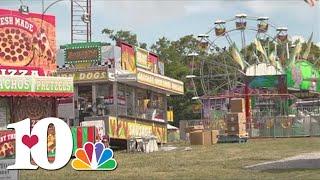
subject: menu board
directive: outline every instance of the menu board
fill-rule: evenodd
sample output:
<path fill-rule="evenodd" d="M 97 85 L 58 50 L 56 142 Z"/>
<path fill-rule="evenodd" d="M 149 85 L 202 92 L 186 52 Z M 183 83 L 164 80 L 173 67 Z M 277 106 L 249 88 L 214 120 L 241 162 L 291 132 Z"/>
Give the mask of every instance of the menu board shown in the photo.
<path fill-rule="evenodd" d="M 67 49 L 66 52 L 66 57 L 68 61 L 72 61 L 87 60 L 95 60 L 100 58 L 100 52 L 99 48 L 80 48 L 78 49 Z"/>

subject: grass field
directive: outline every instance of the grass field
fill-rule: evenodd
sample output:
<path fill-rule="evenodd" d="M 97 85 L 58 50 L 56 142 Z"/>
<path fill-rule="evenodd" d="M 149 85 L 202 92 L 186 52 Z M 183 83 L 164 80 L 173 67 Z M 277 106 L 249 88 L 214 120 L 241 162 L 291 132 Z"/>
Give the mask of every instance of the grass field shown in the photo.
<path fill-rule="evenodd" d="M 209 146 L 192 146 L 192 151 L 184 151 L 182 148 L 189 145 L 178 144 L 181 148 L 177 150 L 166 152 L 158 152 L 147 154 L 130 154 L 123 152 L 115 152 L 115 158 L 119 164 L 115 171 L 100 172 L 96 171 L 91 172 L 87 171 L 74 171 L 69 164 L 62 169 L 54 171 L 48 171 L 40 169 L 36 171 L 21 171 L 20 176 L 21 180 L 30 179 L 39 179 L 43 180 L 54 179 L 73 179 L 77 180 L 84 179 L 173 179 L 320 179 L 320 170 L 294 170 L 266 171 L 262 172 L 247 170 L 242 167 L 266 161 L 279 159 L 303 153 L 315 152 L 320 151 L 320 138 L 286 138 L 282 139 L 268 139 L 250 140 L 245 144 L 220 144 Z"/>

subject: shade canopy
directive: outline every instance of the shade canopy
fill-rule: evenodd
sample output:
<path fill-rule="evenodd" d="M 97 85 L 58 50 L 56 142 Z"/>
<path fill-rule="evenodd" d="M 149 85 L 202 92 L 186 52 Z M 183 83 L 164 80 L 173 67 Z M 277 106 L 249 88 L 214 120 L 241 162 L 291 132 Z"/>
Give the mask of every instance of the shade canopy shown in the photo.
<path fill-rule="evenodd" d="M 68 97 L 73 96 L 73 79 L 68 77 L 59 77 L 37 76 L 32 76 L 24 75 L 26 76 L 4 75 L 0 75 L 0 96 L 25 96 L 48 97 Z"/>

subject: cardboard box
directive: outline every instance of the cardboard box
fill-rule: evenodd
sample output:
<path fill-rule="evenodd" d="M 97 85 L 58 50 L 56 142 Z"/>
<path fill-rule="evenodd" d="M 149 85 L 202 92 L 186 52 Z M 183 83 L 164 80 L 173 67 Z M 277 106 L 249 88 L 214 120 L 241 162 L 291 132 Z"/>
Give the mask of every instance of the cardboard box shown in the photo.
<path fill-rule="evenodd" d="M 195 126 L 194 126 L 186 128 L 186 132 L 189 133 L 194 132 L 192 131 L 196 131 L 203 130 L 204 129 L 203 125 L 197 125 Z"/>
<path fill-rule="evenodd" d="M 231 112 L 236 113 L 245 112 L 245 99 L 243 98 L 234 98 L 230 100 Z"/>
<path fill-rule="evenodd" d="M 233 123 L 229 122 L 226 127 L 227 127 L 227 134 L 230 135 L 242 135 L 247 134 L 246 129 L 246 125 L 245 123 L 231 122 Z"/>
<path fill-rule="evenodd" d="M 228 135 L 243 135 L 247 134 L 247 132 L 245 128 L 239 128 L 236 127 L 232 128 L 229 130 L 227 132 Z"/>
<path fill-rule="evenodd" d="M 190 133 L 190 141 L 191 145 L 211 145 L 212 141 L 211 143 L 211 132 L 209 131 L 195 131 Z"/>
<path fill-rule="evenodd" d="M 226 124 L 231 123 L 245 123 L 246 121 L 245 113 L 228 113 L 226 116 Z"/>
<path fill-rule="evenodd" d="M 245 124 L 239 124 L 236 123 L 232 124 L 228 124 L 227 127 L 228 132 L 229 131 L 233 131 L 246 130 L 246 128 Z"/>
<path fill-rule="evenodd" d="M 218 137 L 217 137 L 219 134 L 219 130 L 212 130 L 211 133 L 211 140 L 212 144 L 216 144 L 218 141 Z"/>

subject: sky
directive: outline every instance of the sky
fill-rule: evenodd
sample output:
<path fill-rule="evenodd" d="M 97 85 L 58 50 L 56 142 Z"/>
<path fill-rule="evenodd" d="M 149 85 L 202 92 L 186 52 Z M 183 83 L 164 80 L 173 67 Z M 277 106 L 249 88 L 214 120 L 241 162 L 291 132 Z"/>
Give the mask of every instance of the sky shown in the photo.
<path fill-rule="evenodd" d="M 301 37 L 308 39 L 309 35 L 314 32 L 313 42 L 320 42 L 320 6 L 319 2 L 314 8 L 310 6 L 302 0 L 213 0 L 209 1 L 175 0 L 164 0 L 160 1 L 136 0 L 127 1 L 123 0 L 92 0 L 92 41 L 111 42 L 105 35 L 101 34 L 102 29 L 107 28 L 117 30 L 129 30 L 137 34 L 139 42 L 146 42 L 149 46 L 156 42 L 160 37 L 165 37 L 171 40 L 176 40 L 185 35 L 205 33 L 214 26 L 214 22 L 218 19 L 230 19 L 239 13 L 244 13 L 251 17 L 267 16 L 270 18 L 269 22 L 277 26 L 288 27 L 288 34 L 294 38 Z M 70 43 L 70 1 L 66 0 L 57 3 L 48 9 L 47 13 L 56 16 L 57 31 L 57 45 L 61 45 Z M 30 11 L 41 13 L 42 9 L 41 0 L 22 0 L 25 4 L 29 6 Z M 0 0 L 0 8 L 9 9 L 18 9 L 20 5 L 20 0 Z M 45 7 L 55 1 L 51 0 L 44 0 Z M 246 32 L 248 37 L 253 37 L 256 33 L 252 32 Z M 239 33 L 235 33 L 230 38 L 239 39 Z M 256 21 L 250 21 L 251 26 L 256 27 Z M 231 28 L 235 25 L 230 22 L 227 27 Z M 270 30 L 269 35 L 275 35 L 275 31 Z M 251 41 L 251 38 L 247 38 L 247 41 Z M 219 43 L 223 44 L 223 38 Z M 214 38 L 213 34 L 209 35 Z"/>

